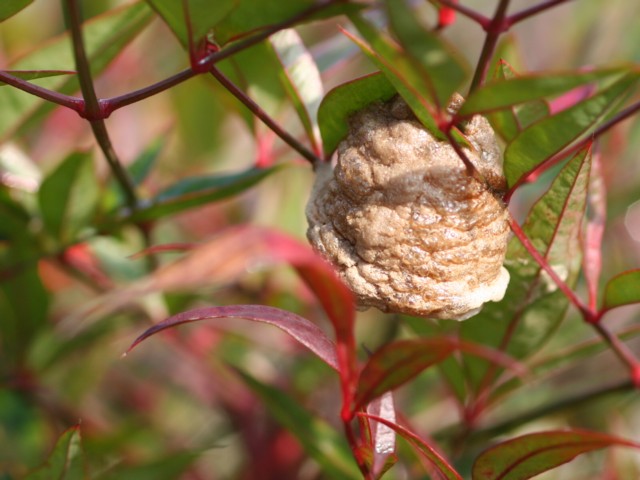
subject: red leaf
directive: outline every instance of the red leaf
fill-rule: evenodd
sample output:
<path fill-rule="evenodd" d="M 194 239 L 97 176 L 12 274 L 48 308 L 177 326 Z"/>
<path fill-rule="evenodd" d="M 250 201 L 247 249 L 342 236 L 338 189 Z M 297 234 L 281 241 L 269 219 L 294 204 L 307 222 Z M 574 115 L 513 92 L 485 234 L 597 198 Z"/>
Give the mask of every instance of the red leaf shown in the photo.
<path fill-rule="evenodd" d="M 397 459 L 395 453 L 396 436 L 395 431 L 386 425 L 382 424 L 371 419 L 367 419 L 369 422 L 369 429 L 371 436 L 373 449 L 373 459 L 372 472 L 375 478 L 381 478 L 385 471 L 389 469 Z M 393 396 L 389 391 L 379 398 L 373 401 L 368 405 L 366 410 L 368 414 L 381 417 L 391 422 L 396 422 L 395 408 Z"/>
<path fill-rule="evenodd" d="M 465 342 L 453 337 L 433 337 L 435 338 L 403 340 L 384 345 L 381 349 L 374 353 L 361 371 L 356 393 L 354 410 L 357 410 L 382 394 L 396 388 L 410 380 L 427 368 L 444 360 L 454 351 L 459 350 L 488 359 L 494 363 L 516 370 L 519 375 L 523 375 L 524 369 L 521 365 L 506 355 L 490 348 L 469 342 Z"/>
<path fill-rule="evenodd" d="M 473 468 L 472 476 L 473 480 L 525 480 L 573 460 L 577 455 L 611 446 L 624 446 L 636 448 L 640 448 L 640 444 L 624 439 L 600 433 L 580 430 L 540 432 L 521 436 L 494 446 L 485 451 L 477 458 Z"/>
<path fill-rule="evenodd" d="M 463 480 L 462 478 L 448 462 L 445 458 L 440 455 L 436 449 L 412 432 L 401 426 L 384 418 L 369 414 L 361 413 L 360 416 L 366 418 L 376 421 L 387 426 L 395 431 L 413 445 L 416 450 L 427 458 L 444 478 L 448 480 Z"/>
<path fill-rule="evenodd" d="M 598 287 L 600 278 L 602 261 L 602 253 L 601 249 L 606 220 L 606 188 L 602 172 L 602 165 L 600 154 L 596 152 L 592 156 L 592 161 L 588 200 L 591 212 L 591 218 L 589 218 L 586 228 L 584 243 L 583 270 L 588 290 L 589 308 L 594 311 L 597 309 L 597 303 Z"/>
<path fill-rule="evenodd" d="M 163 330 L 187 323 L 205 320 L 239 318 L 269 324 L 277 327 L 284 331 L 310 350 L 334 369 L 338 369 L 335 346 L 319 327 L 302 317 L 287 311 L 272 307 L 257 305 L 236 305 L 232 306 L 225 306 L 201 308 L 188 311 L 172 316 L 148 329 L 134 341 L 125 354 L 129 352 L 145 339 Z"/>

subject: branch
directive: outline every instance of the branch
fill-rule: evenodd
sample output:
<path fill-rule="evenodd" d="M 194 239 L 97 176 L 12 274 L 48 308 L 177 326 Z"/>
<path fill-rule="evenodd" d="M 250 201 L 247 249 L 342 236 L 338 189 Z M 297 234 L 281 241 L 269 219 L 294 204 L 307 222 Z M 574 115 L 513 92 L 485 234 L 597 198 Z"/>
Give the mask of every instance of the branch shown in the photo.
<path fill-rule="evenodd" d="M 452 2 L 449 0 L 431 0 L 431 2 L 451 9 L 469 18 L 477 23 L 484 29 L 488 27 L 491 21 L 489 18 L 483 15 L 476 11 L 457 3 Z"/>
<path fill-rule="evenodd" d="M 510 16 L 505 21 L 511 26 L 530 17 L 542 12 L 546 10 L 564 3 L 567 3 L 573 0 L 548 0 L 537 5 L 523 10 L 522 11 Z"/>
<path fill-rule="evenodd" d="M 31 83 L 18 77 L 16 77 L 5 71 L 0 71 L 0 82 L 4 83 L 43 99 L 71 109 L 80 114 L 84 109 L 84 101 L 79 98 L 70 96 L 41 87 Z"/>

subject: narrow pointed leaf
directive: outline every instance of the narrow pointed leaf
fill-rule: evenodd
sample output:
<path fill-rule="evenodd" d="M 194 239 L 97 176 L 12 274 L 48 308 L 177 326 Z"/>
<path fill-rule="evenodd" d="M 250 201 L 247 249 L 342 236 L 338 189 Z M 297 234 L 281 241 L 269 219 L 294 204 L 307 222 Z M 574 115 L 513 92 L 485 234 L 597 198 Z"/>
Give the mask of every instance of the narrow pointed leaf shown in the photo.
<path fill-rule="evenodd" d="M 272 325 L 278 327 L 311 351 L 332 368 L 337 369 L 335 346 L 324 333 L 321 329 L 311 322 L 293 313 L 273 307 L 258 305 L 234 305 L 232 306 L 208 307 L 191 310 L 170 317 L 148 329 L 136 339 L 128 350 L 130 351 L 147 338 L 159 332 L 182 324 L 206 320 L 238 318 Z"/>
<path fill-rule="evenodd" d="M 442 139 L 446 138 L 439 129 L 435 120 L 436 106 L 433 102 L 435 92 L 433 88 L 423 76 L 421 71 L 414 64 L 413 59 L 389 38 L 376 29 L 360 15 L 351 15 L 350 19 L 364 38 L 366 42 L 348 33 L 344 32 L 383 73 L 398 92 L 405 100 L 421 123 L 437 138 Z"/>
<path fill-rule="evenodd" d="M 385 472 L 389 470 L 397 460 L 395 453 L 396 445 L 396 435 L 395 431 L 386 425 L 368 418 L 369 424 L 369 429 L 371 433 L 371 442 L 373 446 L 373 453 L 372 472 L 375 478 L 382 478 Z M 390 422 L 396 423 L 395 403 L 391 392 L 387 392 L 367 405 L 366 412 L 370 415 L 378 416 Z"/>
<path fill-rule="evenodd" d="M 406 4 L 405 0 L 386 0 L 387 10 L 392 30 L 408 54 L 414 59 L 424 78 L 428 78 L 433 94 L 432 101 L 442 109 L 446 108 L 453 93 L 458 91 L 466 77 L 467 73 L 461 61 L 451 48 L 439 37 L 418 23 L 415 12 Z"/>
<path fill-rule="evenodd" d="M 464 322 L 460 327 L 462 338 L 495 348 L 501 348 L 512 357 L 519 359 L 525 358 L 540 348 L 549 338 L 564 316 L 568 305 L 566 297 L 514 236 L 509 242 L 505 266 L 509 271 L 511 279 L 503 301 L 487 304 L 477 316 Z M 590 150 L 583 150 L 574 156 L 560 172 L 548 190 L 531 209 L 523 226 L 524 232 L 541 254 L 569 287 L 575 286 L 580 269 L 582 253 L 580 236 L 585 212 L 591 161 Z M 466 358 L 465 365 L 470 385 L 477 387 L 490 368 L 486 362 L 477 358 Z"/>
<path fill-rule="evenodd" d="M 640 303 L 640 269 L 624 272 L 612 278 L 606 285 L 604 295 L 604 309 L 610 309 L 629 304 Z"/>
<path fill-rule="evenodd" d="M 2 73 L 6 73 L 18 78 L 25 80 L 34 80 L 42 78 L 46 78 L 50 77 L 66 75 L 74 75 L 77 73 L 75 71 L 65 70 L 3 70 Z M 0 86 L 5 86 L 8 85 L 0 80 Z"/>
<path fill-rule="evenodd" d="M 306 410 L 294 399 L 281 390 L 263 383 L 246 373 L 236 369 L 240 377 L 249 388 L 258 396 L 262 403 L 279 423 L 296 437 L 308 455 L 315 460 L 329 478 L 358 480 L 362 478 L 344 436 L 326 422 Z"/>
<path fill-rule="evenodd" d="M 436 449 L 412 432 L 401 426 L 382 417 L 366 414 L 361 414 L 361 416 L 374 420 L 389 427 L 410 443 L 414 448 L 418 452 L 426 458 L 437 470 L 442 477 L 447 480 L 463 480 L 456 470 L 450 464 Z"/>
<path fill-rule="evenodd" d="M 381 72 L 372 74 L 357 78 L 349 82 L 340 85 L 329 91 L 320 104 L 318 114 L 318 120 L 324 148 L 325 154 L 330 155 L 336 149 L 338 144 L 348 134 L 348 121 L 350 116 L 375 101 L 387 101 L 397 93 L 395 88 Z"/>
<path fill-rule="evenodd" d="M 477 459 L 473 467 L 472 480 L 525 480 L 569 462 L 579 455 L 591 451 L 613 446 L 623 446 L 635 448 L 640 448 L 640 444 L 616 437 L 599 433 L 579 430 L 569 430 L 565 431 L 548 431 L 524 435 L 499 444 L 483 452 Z"/>
<path fill-rule="evenodd" d="M 292 102 L 315 152 L 321 154 L 321 144 L 317 118 L 319 106 L 323 96 L 323 85 L 317 65 L 296 31 L 292 29 L 285 29 L 271 36 L 269 40 L 281 65 L 280 76 L 286 91 Z"/>
<path fill-rule="evenodd" d="M 227 175 L 216 175 L 192 177 L 183 179 L 159 193 L 149 204 L 126 217 L 128 221 L 152 220 L 164 217 L 186 210 L 238 195 L 252 187 L 264 179 L 282 168 L 280 165 L 268 168 L 251 168 L 239 173 Z"/>
<path fill-rule="evenodd" d="M 602 162 L 600 153 L 596 152 L 593 156 L 591 175 L 588 194 L 589 214 L 584 236 L 583 245 L 584 253 L 583 270 L 589 298 L 589 306 L 595 310 L 597 306 L 598 292 L 600 281 L 602 262 L 602 241 L 604 233 L 607 215 L 606 194 L 606 186 L 603 174 Z"/>
<path fill-rule="evenodd" d="M 144 3 L 139 2 L 113 9 L 102 15 L 92 18 L 83 25 L 83 35 L 88 57 L 94 74 L 98 75 L 147 24 L 153 17 L 153 13 Z M 40 119 L 42 115 L 52 109 L 53 105 L 37 97 L 13 88 L 0 88 L 0 143 L 31 120 Z M 53 67 L 58 70 L 71 70 L 75 68 L 71 44 L 67 33 L 53 39 L 11 65 L 11 70 L 39 70 Z M 56 76 L 39 80 L 38 84 L 43 87 L 58 91 L 70 95 L 78 90 L 77 76 Z"/>
<path fill-rule="evenodd" d="M 25 477 L 25 480 L 49 480 L 53 479 L 62 480 L 82 480 L 87 479 L 84 455 L 81 448 L 80 429 L 78 425 L 69 429 L 60 436 L 55 446 L 46 463 Z"/>
<path fill-rule="evenodd" d="M 0 22 L 5 20 L 11 17 L 29 5 L 34 1 L 32 0 L 5 0 L 0 3 Z"/>
<path fill-rule="evenodd" d="M 539 100 L 559 95 L 580 86 L 617 77 L 624 73 L 624 69 L 619 68 L 615 69 L 607 69 L 581 73 L 572 72 L 540 75 L 528 74 L 509 78 L 505 77 L 492 80 L 471 93 L 469 97 L 459 111 L 459 115 L 467 117 L 478 113 L 483 114 L 517 105 L 535 100 Z"/>
<path fill-rule="evenodd" d="M 91 155 L 86 153 L 74 153 L 68 157 L 52 172 L 44 179 L 38 192 L 38 199 L 44 225 L 54 237 L 64 243 L 74 240 L 75 235 L 84 227 L 89 226 L 97 204 L 100 193 L 98 186 Z"/>
<path fill-rule="evenodd" d="M 504 172 L 509 186 L 513 186 L 522 176 L 530 172 L 543 161 L 557 153 L 584 133 L 606 114 L 621 96 L 628 92 L 638 79 L 638 75 L 627 75 L 601 92 L 569 108 L 536 123 L 520 133 L 507 147 L 505 151 Z"/>

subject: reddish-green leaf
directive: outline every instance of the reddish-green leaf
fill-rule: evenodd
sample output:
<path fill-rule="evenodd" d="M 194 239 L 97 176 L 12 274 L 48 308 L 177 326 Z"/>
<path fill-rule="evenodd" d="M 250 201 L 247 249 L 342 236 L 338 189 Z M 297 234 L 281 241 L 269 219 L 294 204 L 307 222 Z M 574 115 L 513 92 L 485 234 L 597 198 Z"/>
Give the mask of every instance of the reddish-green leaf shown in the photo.
<path fill-rule="evenodd" d="M 447 480 L 462 480 L 462 478 L 444 457 L 433 447 L 414 433 L 401 426 L 382 417 L 368 414 L 359 414 L 363 417 L 374 420 L 394 430 L 406 440 L 436 468 L 438 473 Z"/>
<path fill-rule="evenodd" d="M 431 95 L 430 100 L 442 110 L 448 105 L 451 95 L 458 90 L 466 77 L 467 73 L 462 61 L 450 46 L 445 43 L 441 38 L 418 23 L 416 14 L 407 4 L 404 0 L 386 0 L 388 14 L 392 31 L 398 39 L 407 53 L 414 59 L 414 64 L 420 71 L 422 78 L 429 83 Z"/>
<path fill-rule="evenodd" d="M 14 15 L 27 6 L 33 2 L 33 0 L 3 0 L 0 4 L 0 22 L 5 20 L 9 18 Z"/>
<path fill-rule="evenodd" d="M 600 433 L 577 430 L 549 431 L 530 434 L 515 438 L 492 447 L 481 454 L 477 459 L 473 467 L 472 480 L 525 480 L 569 462 L 581 454 L 611 446 L 622 446 L 640 448 L 640 444 L 620 438 Z"/>
<path fill-rule="evenodd" d="M 396 435 L 395 431 L 386 425 L 367 418 L 371 444 L 372 448 L 372 457 L 371 468 L 374 478 L 378 479 L 383 477 L 384 473 L 390 469 L 397 461 L 397 456 L 395 455 L 396 441 Z M 377 416 L 391 422 L 396 422 L 395 404 L 392 392 L 387 392 L 367 405 L 366 412 L 370 415 Z"/>
<path fill-rule="evenodd" d="M 604 295 L 604 309 L 608 310 L 617 307 L 636 303 L 640 303 L 640 269 L 635 269 L 620 274 L 612 278 L 606 285 Z"/>
<path fill-rule="evenodd" d="M 251 390 L 258 396 L 262 403 L 279 423 L 297 438 L 307 454 L 316 461 L 329 478 L 342 479 L 361 479 L 362 477 L 352 456 L 348 445 L 343 435 L 335 430 L 332 426 L 317 416 L 312 414 L 301 406 L 300 402 L 288 395 L 280 389 L 272 387 L 261 382 L 243 371 L 236 369 L 240 377 Z"/>
<path fill-rule="evenodd" d="M 25 477 L 25 480 L 84 480 L 87 476 L 84 455 L 81 447 L 80 426 L 75 426 L 65 431 L 59 438 L 46 463 Z"/>
<path fill-rule="evenodd" d="M 325 154 L 330 155 L 336 149 L 338 144 L 348 134 L 348 121 L 350 116 L 375 101 L 386 101 L 397 93 L 394 87 L 382 73 L 378 72 L 358 78 L 340 85 L 329 91 L 320 104 L 318 115 L 319 126 L 322 137 Z"/>
<path fill-rule="evenodd" d="M 127 352 L 149 337 L 161 331 L 183 324 L 205 320 L 239 318 L 272 325 L 277 327 L 284 331 L 314 353 L 332 368 L 337 369 L 335 346 L 328 338 L 321 329 L 311 322 L 293 313 L 273 307 L 258 305 L 234 305 L 232 306 L 208 307 L 191 310 L 170 317 L 148 329 L 135 340 Z"/>
<path fill-rule="evenodd" d="M 486 304 L 479 314 L 461 325 L 461 334 L 464 339 L 496 348 L 500 346 L 510 355 L 519 359 L 525 358 L 537 350 L 547 340 L 563 318 L 569 303 L 565 296 L 515 237 L 509 242 L 505 266 L 510 272 L 510 282 L 503 301 Z M 591 161 L 590 150 L 583 150 L 574 156 L 560 172 L 548 190 L 531 209 L 523 226 L 525 234 L 558 275 L 571 287 L 576 283 L 580 269 L 582 252 L 580 238 L 586 203 Z M 465 362 L 470 385 L 477 387 L 491 368 L 482 359 L 468 357 Z"/>
<path fill-rule="evenodd" d="M 569 108 L 535 123 L 515 137 L 505 150 L 504 171 L 509 186 L 513 186 L 522 176 L 530 172 L 543 161 L 557 153 L 584 133 L 606 114 L 616 102 L 638 82 L 638 75 L 629 74 L 597 94 Z"/>

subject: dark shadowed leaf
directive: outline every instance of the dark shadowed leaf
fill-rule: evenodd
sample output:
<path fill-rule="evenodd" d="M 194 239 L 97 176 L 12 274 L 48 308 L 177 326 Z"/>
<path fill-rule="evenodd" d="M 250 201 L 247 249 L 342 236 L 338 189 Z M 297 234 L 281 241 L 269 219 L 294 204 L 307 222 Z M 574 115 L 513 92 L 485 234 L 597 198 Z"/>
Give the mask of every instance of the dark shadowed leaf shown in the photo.
<path fill-rule="evenodd" d="M 462 478 L 444 457 L 433 447 L 414 433 L 401 426 L 382 417 L 366 414 L 360 414 L 360 416 L 374 420 L 389 427 L 406 440 L 437 469 L 437 471 L 445 480 L 462 480 Z"/>
<path fill-rule="evenodd" d="M 25 480 L 84 480 L 87 476 L 84 454 L 81 447 L 80 426 L 74 426 L 66 431 L 58 438 L 57 442 L 46 463 L 25 477 Z"/>
<path fill-rule="evenodd" d="M 32 80 L 57 76 L 66 75 L 75 75 L 76 71 L 58 70 L 33 70 L 29 71 L 23 70 L 3 70 L 2 73 L 6 73 L 18 78 L 25 80 Z M 8 85 L 0 80 L 0 86 L 5 86 Z"/>
<path fill-rule="evenodd" d="M 43 222 L 49 232 L 63 244 L 73 240 L 76 234 L 83 228 L 88 226 L 95 212 L 100 192 L 95 174 L 92 156 L 87 153 L 74 153 L 69 156 L 53 171 L 43 180 L 38 193 L 38 200 Z"/>
<path fill-rule="evenodd" d="M 487 83 L 471 93 L 459 112 L 460 116 L 469 116 L 479 113 L 486 113 L 535 100 L 544 99 L 564 93 L 576 87 L 590 83 L 614 78 L 624 73 L 623 69 L 618 68 L 579 73 L 570 72 L 554 74 L 536 75 L 501 76 Z M 503 61 L 502 69 L 506 64 Z"/>
<path fill-rule="evenodd" d="M 629 304 L 640 303 L 640 269 L 624 272 L 612 278 L 606 285 L 604 293 L 604 303 L 603 307 L 607 310 Z"/>
<path fill-rule="evenodd" d="M 435 121 L 436 105 L 433 101 L 434 91 L 428 80 L 416 65 L 414 60 L 396 44 L 362 17 L 358 15 L 351 15 L 350 19 L 364 38 L 366 42 L 348 33 L 344 32 L 352 41 L 358 45 L 361 49 L 383 73 L 394 87 L 407 103 L 421 123 L 437 138 L 444 139 L 445 137 L 439 129 Z"/>
<path fill-rule="evenodd" d="M 378 72 L 358 78 L 340 85 L 329 91 L 320 104 L 318 115 L 319 126 L 322 137 L 325 154 L 330 155 L 336 149 L 338 144 L 348 134 L 348 121 L 350 116 L 375 101 L 387 101 L 397 93 L 394 87 L 382 73 Z"/>
<path fill-rule="evenodd" d="M 509 271 L 511 279 L 503 300 L 486 304 L 478 315 L 462 323 L 461 334 L 464 339 L 503 350 L 514 358 L 522 359 L 536 351 L 549 337 L 562 320 L 568 306 L 568 300 L 515 237 L 509 242 L 505 266 Z M 585 210 L 590 171 L 591 157 L 590 150 L 583 150 L 574 156 L 561 171 L 548 190 L 531 209 L 523 226 L 524 232 L 558 275 L 570 286 L 576 285 L 582 257 L 580 237 Z M 465 362 L 471 385 L 477 387 L 484 376 L 489 374 L 488 365 L 482 359 L 472 358 Z"/>
<path fill-rule="evenodd" d="M 637 83 L 638 75 L 629 75 L 624 77 L 599 93 L 581 102 L 554 115 L 545 118 L 535 123 L 515 137 L 505 150 L 504 171 L 509 186 L 513 186 L 522 176 L 528 173 L 543 161 L 557 153 L 587 131 L 611 109 L 613 105 Z"/>
<path fill-rule="evenodd" d="M 453 49 L 444 42 L 441 38 L 418 23 L 416 13 L 407 4 L 404 0 L 386 0 L 387 10 L 392 30 L 408 54 L 413 58 L 423 77 L 429 81 L 431 93 L 430 99 L 442 110 L 448 105 L 451 95 L 459 89 L 467 75 L 462 60 L 458 58 Z"/>
<path fill-rule="evenodd" d="M 302 123 L 308 138 L 316 153 L 321 154 L 321 143 L 318 125 L 318 109 L 323 96 L 323 87 L 320 73 L 314 60 L 295 30 L 291 29 L 285 29 L 271 36 L 269 40 L 280 63 L 280 77 L 287 93 Z"/>
<path fill-rule="evenodd" d="M 488 349 L 482 346 L 460 341 L 453 337 L 402 340 L 386 344 L 371 356 L 361 372 L 355 398 L 355 409 L 360 408 L 386 392 L 395 389 L 413 378 L 426 369 L 443 361 L 453 352 L 459 350 L 469 354 L 483 357 L 496 364 L 509 367 L 523 373 L 523 369 L 517 364 L 499 352 Z"/>
<path fill-rule="evenodd" d="M 129 221 L 136 221 L 158 219 L 188 209 L 204 205 L 238 195 L 255 185 L 268 176 L 282 168 L 281 165 L 268 168 L 252 168 L 239 173 L 227 175 L 215 175 L 191 177 L 180 180 L 160 193 L 151 201 L 149 206 L 144 207 L 125 217 Z"/>
<path fill-rule="evenodd" d="M 332 368 L 337 369 L 335 346 L 324 333 L 321 329 L 311 322 L 293 313 L 273 307 L 258 305 L 234 305 L 232 306 L 208 307 L 191 310 L 172 316 L 148 329 L 134 341 L 128 351 L 132 349 L 147 338 L 161 331 L 183 324 L 205 320 L 238 318 L 273 325 L 284 331 L 314 353 Z"/>
<path fill-rule="evenodd" d="M 153 17 L 153 13 L 144 3 L 138 2 L 111 10 L 86 22 L 83 26 L 83 34 L 88 57 L 91 63 L 92 71 L 95 75 L 99 74 L 146 25 Z M 51 110 L 53 105 L 37 97 L 13 88 L 0 88 L 0 141 L 4 140 L 30 120 L 40 118 L 42 114 Z M 67 34 L 54 38 L 10 66 L 12 70 L 39 70 L 53 67 L 57 70 L 71 70 L 75 68 L 71 45 Z M 70 95 L 78 90 L 77 76 L 56 76 L 39 80 L 38 85 Z"/>
<path fill-rule="evenodd" d="M 239 0 L 217 0 L 213 2 L 209 0 L 188 0 L 188 11 L 193 37 L 192 39 L 196 44 L 202 40 L 212 28 L 222 20 L 235 6 Z M 188 46 L 189 42 L 187 25 L 187 21 L 183 7 L 183 1 L 169 0 L 146 0 L 158 13 L 172 30 L 184 47 Z"/>
<path fill-rule="evenodd" d="M 640 448 L 640 444 L 616 437 L 594 432 L 575 430 L 549 431 L 524 435 L 499 444 L 483 452 L 477 459 L 473 467 L 473 480 L 525 480 L 569 462 L 579 455 L 587 452 L 612 446 L 624 446 L 636 448 Z"/>
<path fill-rule="evenodd" d="M 9 18 L 14 15 L 27 6 L 33 2 L 33 0 L 3 0 L 0 4 L 0 22 L 5 20 Z"/>
<path fill-rule="evenodd" d="M 299 401 L 291 397 L 281 390 L 272 387 L 263 383 L 246 373 L 236 369 L 240 377 L 251 390 L 258 396 L 262 403 L 279 423 L 296 437 L 308 455 L 318 463 L 328 478 L 343 479 L 358 479 L 362 477 L 354 460 L 344 436 L 319 417 L 302 408 Z"/>

